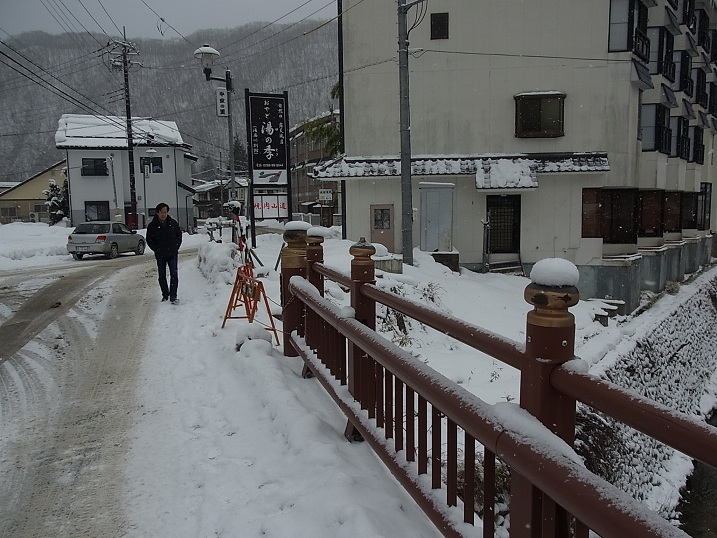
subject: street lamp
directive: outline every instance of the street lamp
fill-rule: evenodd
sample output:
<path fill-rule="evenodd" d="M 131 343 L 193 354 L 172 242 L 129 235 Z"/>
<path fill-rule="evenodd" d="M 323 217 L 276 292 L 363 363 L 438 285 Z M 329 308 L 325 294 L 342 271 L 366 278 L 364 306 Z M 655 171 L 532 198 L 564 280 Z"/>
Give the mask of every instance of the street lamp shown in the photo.
<path fill-rule="evenodd" d="M 224 78 L 212 76 L 212 68 L 215 60 L 219 58 L 220 54 L 217 50 L 206 44 L 195 50 L 194 57 L 200 61 L 207 81 L 214 80 L 225 82 L 225 86 L 227 91 L 227 119 L 229 140 L 230 182 L 230 193 L 234 192 L 236 188 L 235 180 L 234 161 L 234 144 L 232 124 L 232 119 L 231 94 L 233 91 L 232 76 L 230 70 L 226 69 Z M 222 190 L 222 212 L 224 203 L 223 189 Z"/>

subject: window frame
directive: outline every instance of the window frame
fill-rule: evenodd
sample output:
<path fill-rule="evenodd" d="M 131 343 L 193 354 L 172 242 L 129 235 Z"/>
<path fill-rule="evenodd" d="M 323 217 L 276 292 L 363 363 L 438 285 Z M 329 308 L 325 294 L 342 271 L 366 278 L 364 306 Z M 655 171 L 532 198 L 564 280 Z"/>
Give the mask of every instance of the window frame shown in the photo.
<path fill-rule="evenodd" d="M 144 167 L 149 164 L 150 167 L 150 173 L 163 173 L 163 161 L 162 157 L 158 157 L 140 157 L 140 171 L 144 174 Z M 158 164 L 159 170 L 155 170 L 156 165 Z"/>
<path fill-rule="evenodd" d="M 581 238 L 602 238 L 600 222 L 601 213 L 600 212 L 600 203 L 601 199 L 600 188 L 582 188 L 582 215 Z"/>
<path fill-rule="evenodd" d="M 109 171 L 107 166 L 107 162 L 105 158 L 83 158 L 81 160 L 81 176 L 89 176 L 87 177 L 96 176 L 109 176 Z"/>
<path fill-rule="evenodd" d="M 449 27 L 450 21 L 448 12 L 441 12 L 437 13 L 431 13 L 430 24 L 430 40 L 445 40 L 449 39 L 450 32 L 449 31 Z"/>
<path fill-rule="evenodd" d="M 681 193 L 678 191 L 664 192 L 663 219 L 662 217 L 664 233 L 680 233 L 682 229 L 681 225 L 682 201 Z"/>
<path fill-rule="evenodd" d="M 681 192 L 681 230 L 690 229 L 697 229 L 697 219 L 698 197 L 698 192 Z"/>
<path fill-rule="evenodd" d="M 660 190 L 641 190 L 638 194 L 638 237 L 662 237 L 664 233 L 663 217 L 664 213 L 664 205 L 665 201 L 664 192 Z"/>
<path fill-rule="evenodd" d="M 637 206 L 638 200 L 638 189 L 608 189 L 602 188 L 601 193 L 601 230 L 604 244 L 636 244 L 638 236 Z"/>
<path fill-rule="evenodd" d="M 557 138 L 565 136 L 565 106 L 566 94 L 562 92 L 532 92 L 530 93 L 523 93 L 514 95 L 515 109 L 515 138 Z M 522 120 L 530 113 L 525 110 L 528 103 L 532 104 L 537 101 L 541 104 L 539 112 L 540 130 L 528 130 L 523 126 L 526 122 Z M 557 118 L 544 118 L 543 102 L 557 101 Z M 547 129 L 544 124 L 552 122 L 557 123 L 558 129 Z"/>

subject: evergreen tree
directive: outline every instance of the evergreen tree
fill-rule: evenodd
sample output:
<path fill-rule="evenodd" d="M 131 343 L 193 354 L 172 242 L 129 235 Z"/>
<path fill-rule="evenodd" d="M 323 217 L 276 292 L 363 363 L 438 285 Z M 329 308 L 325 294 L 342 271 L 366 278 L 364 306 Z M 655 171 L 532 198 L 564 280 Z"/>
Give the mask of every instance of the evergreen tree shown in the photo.
<path fill-rule="evenodd" d="M 334 121 L 334 117 L 335 113 L 333 104 L 329 113 L 329 119 L 324 115 L 309 121 L 304 124 L 305 133 L 311 142 L 324 144 L 324 150 L 329 156 L 333 157 L 343 152 L 343 142 L 341 136 L 341 128 L 340 121 Z M 330 97 L 334 100 L 340 100 L 342 93 L 342 89 L 338 82 L 332 88 Z"/>
<path fill-rule="evenodd" d="M 49 179 L 49 188 L 43 191 L 43 193 L 46 197 L 46 203 L 51 221 L 50 225 L 53 225 L 60 221 L 69 214 L 69 201 L 67 180 L 65 181 L 62 188 L 59 187 L 54 179 Z"/>
<path fill-rule="evenodd" d="M 234 165 L 236 171 L 248 171 L 248 159 L 246 147 L 244 144 L 242 144 L 238 137 L 234 137 Z"/>

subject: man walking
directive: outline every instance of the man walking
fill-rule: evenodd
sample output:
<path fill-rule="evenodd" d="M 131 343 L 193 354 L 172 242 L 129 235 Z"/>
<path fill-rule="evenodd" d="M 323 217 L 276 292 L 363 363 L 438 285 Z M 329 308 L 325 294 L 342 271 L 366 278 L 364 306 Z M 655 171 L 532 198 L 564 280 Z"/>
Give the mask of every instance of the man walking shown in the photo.
<path fill-rule="evenodd" d="M 169 215 L 169 206 L 165 203 L 159 203 L 156 207 L 155 216 L 148 226 L 146 234 L 146 243 L 154 252 L 157 263 L 159 283 L 162 294 L 162 301 L 170 300 L 172 304 L 178 304 L 177 294 L 178 286 L 178 251 L 182 241 L 182 232 L 177 221 Z M 170 277 L 170 283 L 168 288 L 167 281 L 167 267 L 169 267 Z"/>

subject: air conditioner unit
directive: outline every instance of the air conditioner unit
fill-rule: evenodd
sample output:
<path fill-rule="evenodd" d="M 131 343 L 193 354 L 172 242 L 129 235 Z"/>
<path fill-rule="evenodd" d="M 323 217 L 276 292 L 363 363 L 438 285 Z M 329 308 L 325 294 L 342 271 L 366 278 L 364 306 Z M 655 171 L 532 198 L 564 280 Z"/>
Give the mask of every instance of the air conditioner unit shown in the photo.
<path fill-rule="evenodd" d="M 37 217 L 35 213 L 30 213 L 29 217 L 34 220 Z"/>

